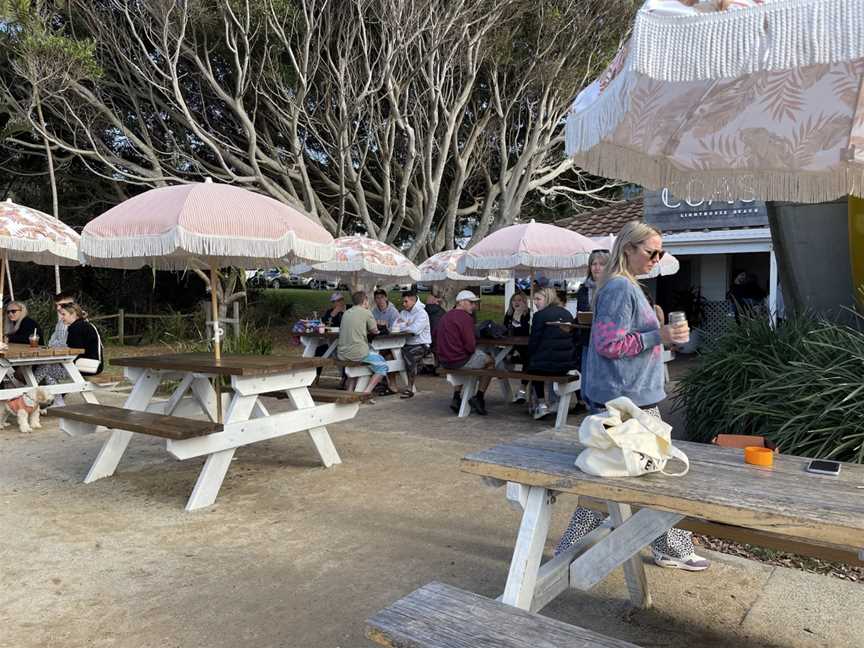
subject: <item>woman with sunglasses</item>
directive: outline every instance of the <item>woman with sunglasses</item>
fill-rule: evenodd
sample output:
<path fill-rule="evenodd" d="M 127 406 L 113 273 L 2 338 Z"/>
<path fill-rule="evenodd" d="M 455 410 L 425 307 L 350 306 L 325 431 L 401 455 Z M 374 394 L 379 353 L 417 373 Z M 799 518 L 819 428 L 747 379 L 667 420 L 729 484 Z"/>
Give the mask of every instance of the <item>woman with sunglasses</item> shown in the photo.
<path fill-rule="evenodd" d="M 31 336 L 36 333 L 40 342 L 43 340 L 43 333 L 36 321 L 29 317 L 26 305 L 22 302 L 16 301 L 11 301 L 6 308 L 6 321 L 4 324 L 4 332 L 6 337 L 6 341 L 11 344 L 28 344 Z"/>
<path fill-rule="evenodd" d="M 686 335 L 687 323 L 674 327 L 662 325 L 635 277 L 649 274 L 663 256 L 661 232 L 642 222 L 634 221 L 625 225 L 617 237 L 594 297 L 594 317 L 585 365 L 585 379 L 582 396 L 592 414 L 603 411 L 604 403 L 625 395 L 648 413 L 659 418 L 658 404 L 666 398 L 662 357 L 663 347 Z M 651 544 L 654 562 L 660 566 L 693 571 L 708 569 L 710 562 L 694 553 L 691 533 L 673 528 Z M 565 550 L 580 538 L 602 524 L 604 515 L 580 506 L 574 513 L 568 527 L 555 550 L 557 554 Z"/>

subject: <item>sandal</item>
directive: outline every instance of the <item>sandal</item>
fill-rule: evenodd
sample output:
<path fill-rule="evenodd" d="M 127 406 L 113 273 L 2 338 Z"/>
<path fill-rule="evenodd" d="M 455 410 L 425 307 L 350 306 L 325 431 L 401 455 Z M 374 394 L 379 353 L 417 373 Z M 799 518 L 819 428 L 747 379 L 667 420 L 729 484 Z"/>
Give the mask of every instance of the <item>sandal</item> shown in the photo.
<path fill-rule="evenodd" d="M 414 392 L 410 390 L 406 389 L 400 393 L 400 398 L 404 399 L 408 399 L 413 397 L 414 396 Z"/>

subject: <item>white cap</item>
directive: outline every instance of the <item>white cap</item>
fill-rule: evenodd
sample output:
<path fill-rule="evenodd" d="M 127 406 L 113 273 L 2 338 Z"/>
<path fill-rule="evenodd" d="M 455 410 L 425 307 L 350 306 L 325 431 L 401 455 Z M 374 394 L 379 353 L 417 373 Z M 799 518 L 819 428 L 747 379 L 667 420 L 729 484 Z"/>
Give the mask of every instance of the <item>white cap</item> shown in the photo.
<path fill-rule="evenodd" d="M 480 299 L 476 294 L 469 290 L 462 290 L 456 295 L 455 301 L 457 302 L 465 300 L 469 301 L 474 302 L 480 301 Z"/>
<path fill-rule="evenodd" d="M 330 302 L 334 302 L 339 300 L 343 300 L 344 298 L 343 294 L 340 292 L 335 292 L 331 294 L 330 298 Z"/>

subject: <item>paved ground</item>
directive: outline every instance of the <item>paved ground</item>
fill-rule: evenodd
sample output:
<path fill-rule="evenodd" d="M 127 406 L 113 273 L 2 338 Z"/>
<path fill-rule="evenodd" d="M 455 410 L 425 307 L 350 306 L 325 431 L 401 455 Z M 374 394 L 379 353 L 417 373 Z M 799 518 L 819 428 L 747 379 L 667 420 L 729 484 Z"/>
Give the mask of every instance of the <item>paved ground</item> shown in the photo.
<path fill-rule="evenodd" d="M 457 422 L 447 409 L 447 390 L 442 380 L 425 379 L 419 396 L 408 402 L 392 397 L 362 409 L 356 421 L 332 427 L 333 437 L 345 463 L 330 470 L 320 468 L 309 440 L 296 436 L 239 450 L 215 507 L 188 515 L 182 509 L 201 463 L 172 460 L 158 442 L 136 437 L 115 476 L 87 486 L 80 483 L 104 436 L 66 438 L 53 423 L 33 435 L 20 435 L 14 427 L 0 432 L 0 573 L 0 647 L 121 648 L 365 647 L 364 620 L 380 608 L 432 579 L 491 596 L 502 591 L 519 517 L 504 503 L 502 491 L 483 487 L 476 478 L 459 473 L 458 460 L 467 452 L 545 428 L 490 393 L 490 417 Z M 838 580 L 714 554 L 715 566 L 704 574 L 684 574 L 648 567 L 656 609 L 633 613 L 628 606 L 623 578 L 618 574 L 588 594 L 567 593 L 543 612 L 645 646 L 863 646 L 860 624 L 864 587 Z M 554 535 L 564 529 L 571 502 L 565 499 L 554 517 Z"/>

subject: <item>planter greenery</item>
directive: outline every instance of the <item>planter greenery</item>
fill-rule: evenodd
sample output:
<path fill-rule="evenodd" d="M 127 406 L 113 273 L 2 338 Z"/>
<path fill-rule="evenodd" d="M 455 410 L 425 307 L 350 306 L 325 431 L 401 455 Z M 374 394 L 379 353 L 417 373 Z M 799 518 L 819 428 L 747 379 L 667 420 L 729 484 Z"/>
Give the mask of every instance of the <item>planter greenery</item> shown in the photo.
<path fill-rule="evenodd" d="M 751 318 L 732 325 L 727 333 L 704 344 L 698 366 L 682 377 L 675 400 L 676 409 L 685 409 L 688 433 L 691 439 L 706 442 L 721 433 L 762 435 L 776 443 L 783 453 L 864 463 L 864 333 L 851 327 L 808 316 L 799 316 L 783 322 L 774 330 L 765 318 Z"/>

